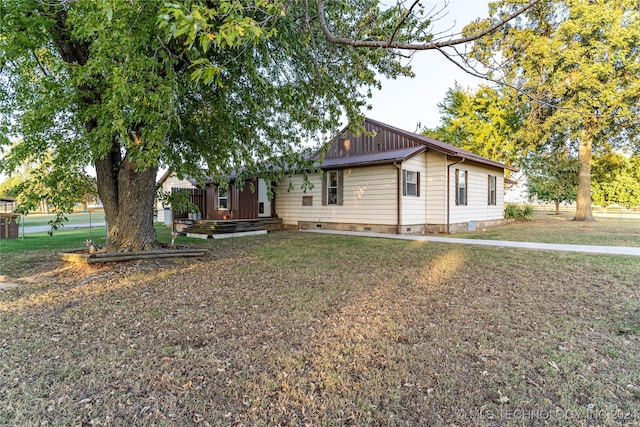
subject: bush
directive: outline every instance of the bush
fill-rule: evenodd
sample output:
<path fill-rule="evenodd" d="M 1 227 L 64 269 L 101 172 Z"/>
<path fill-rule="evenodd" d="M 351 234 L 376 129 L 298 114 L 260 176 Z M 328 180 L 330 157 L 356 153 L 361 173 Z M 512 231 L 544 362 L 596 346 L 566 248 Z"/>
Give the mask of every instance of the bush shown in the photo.
<path fill-rule="evenodd" d="M 518 213 L 519 209 L 517 205 L 516 204 L 508 203 L 505 209 L 504 214 L 504 218 L 507 219 L 518 219 Z"/>
<path fill-rule="evenodd" d="M 505 207 L 504 216 L 505 219 L 512 219 L 516 220 L 529 221 L 533 220 L 534 208 L 532 205 L 524 205 L 521 207 L 512 203 L 510 203 Z"/>
<path fill-rule="evenodd" d="M 534 211 L 534 207 L 531 205 L 523 205 L 523 206 L 520 210 L 519 215 L 519 219 L 526 221 L 529 221 L 533 220 Z"/>

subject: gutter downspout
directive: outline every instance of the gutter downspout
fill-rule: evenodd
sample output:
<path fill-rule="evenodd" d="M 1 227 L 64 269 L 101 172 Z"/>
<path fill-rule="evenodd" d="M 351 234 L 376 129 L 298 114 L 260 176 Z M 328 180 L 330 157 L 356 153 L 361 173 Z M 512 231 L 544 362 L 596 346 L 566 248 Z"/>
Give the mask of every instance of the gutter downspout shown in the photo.
<path fill-rule="evenodd" d="M 397 171 L 397 234 L 403 234 L 402 231 L 402 169 L 401 167 L 402 161 L 399 166 L 397 162 L 394 162 L 393 165 Z"/>
<path fill-rule="evenodd" d="M 450 167 L 460 163 L 464 163 L 465 159 L 466 158 L 462 158 L 462 159 L 453 163 L 447 165 L 447 200 L 446 223 L 446 231 L 445 229 L 446 234 L 450 234 Z M 445 159 L 448 160 L 448 154 Z"/>

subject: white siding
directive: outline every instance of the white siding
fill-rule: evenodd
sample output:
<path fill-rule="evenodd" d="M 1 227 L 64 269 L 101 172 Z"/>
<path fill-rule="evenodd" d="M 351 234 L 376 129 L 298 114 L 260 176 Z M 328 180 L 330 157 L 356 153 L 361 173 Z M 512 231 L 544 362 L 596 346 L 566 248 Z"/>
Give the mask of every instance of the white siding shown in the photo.
<path fill-rule="evenodd" d="M 195 186 L 185 179 L 180 180 L 174 172 L 163 182 L 162 187 L 163 191 L 170 192 L 172 188 L 195 188 Z M 164 207 L 160 201 L 156 201 L 157 217 L 157 222 L 164 222 Z"/>
<path fill-rule="evenodd" d="M 447 164 L 447 158 L 445 154 L 429 151 L 425 153 L 426 161 L 426 224 L 446 224 L 446 188 L 447 180 L 446 176 Z"/>
<path fill-rule="evenodd" d="M 298 221 L 309 221 L 343 223 L 359 223 L 389 225 L 397 224 L 397 169 L 392 165 L 381 165 L 344 170 L 343 197 L 343 205 L 322 205 L 322 183 L 320 174 L 313 174 L 308 177 L 314 187 L 303 192 L 302 187 L 303 179 L 302 175 L 294 175 L 291 180 L 292 188 L 289 192 L 289 179 L 283 179 L 278 188 L 278 193 L 276 197 L 276 212 L 285 225 L 297 225 Z M 302 206 L 302 196 L 313 196 L 312 206 Z"/>
<path fill-rule="evenodd" d="M 504 183 L 504 171 L 501 169 L 493 168 L 469 162 L 464 162 L 451 167 L 450 170 L 450 189 L 451 193 L 450 208 L 450 224 L 462 223 L 474 220 L 477 221 L 503 219 Z M 468 184 L 467 193 L 468 202 L 466 206 L 463 205 L 459 206 L 455 204 L 455 169 L 466 170 L 468 174 L 467 181 Z M 496 205 L 488 205 L 488 175 L 496 176 Z"/>
<path fill-rule="evenodd" d="M 420 173 L 420 197 L 412 196 L 402 196 L 402 225 L 424 225 L 426 220 L 426 195 L 430 190 L 426 184 L 426 158 L 424 154 L 419 154 L 406 161 L 402 165 L 403 169 Z"/>

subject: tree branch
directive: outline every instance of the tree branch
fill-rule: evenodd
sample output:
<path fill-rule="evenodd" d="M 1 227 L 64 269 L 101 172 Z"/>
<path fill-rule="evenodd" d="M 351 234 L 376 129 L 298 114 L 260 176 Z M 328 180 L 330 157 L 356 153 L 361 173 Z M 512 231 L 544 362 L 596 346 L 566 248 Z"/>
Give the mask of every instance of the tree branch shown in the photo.
<path fill-rule="evenodd" d="M 387 42 L 388 47 L 391 43 L 392 43 L 396 35 L 400 28 L 408 18 L 411 14 L 414 7 L 418 4 L 420 0 L 415 0 L 413 4 L 411 6 L 406 12 L 403 18 L 402 19 L 395 28 L 391 36 Z"/>
<path fill-rule="evenodd" d="M 324 0 L 318 0 L 318 15 L 320 27 L 323 33 L 329 42 L 337 44 L 347 45 L 355 47 L 378 48 L 406 50 L 431 50 L 468 43 L 492 33 L 510 21 L 528 10 L 542 0 L 531 0 L 519 9 L 493 24 L 486 29 L 471 35 L 439 42 L 432 42 L 421 44 L 415 43 L 393 42 L 393 37 L 389 40 L 382 41 L 370 40 L 358 40 L 350 38 L 337 36 L 329 29 L 325 17 Z"/>
<path fill-rule="evenodd" d="M 507 87 L 515 91 L 519 94 L 540 105 L 559 110 L 571 111 L 581 115 L 593 116 L 597 116 L 597 114 L 591 114 L 573 107 L 566 107 L 555 104 L 535 96 L 523 89 L 509 83 L 501 79 L 495 79 L 484 73 L 479 72 L 464 59 L 465 65 L 461 64 L 441 48 L 434 48 L 437 50 L 448 60 L 467 74 L 498 85 L 503 87 Z"/>

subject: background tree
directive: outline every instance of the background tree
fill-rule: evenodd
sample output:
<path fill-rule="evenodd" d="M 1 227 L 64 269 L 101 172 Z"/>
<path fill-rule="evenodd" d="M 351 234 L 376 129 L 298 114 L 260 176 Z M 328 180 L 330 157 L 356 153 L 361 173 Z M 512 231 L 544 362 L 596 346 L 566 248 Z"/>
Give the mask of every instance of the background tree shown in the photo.
<path fill-rule="evenodd" d="M 526 16 L 491 37 L 478 41 L 474 55 L 491 71 L 490 75 L 522 90 L 521 101 L 532 107 L 520 134 L 525 140 L 542 145 L 562 133 L 575 148 L 580 164 L 576 214 L 574 219 L 588 221 L 593 219 L 591 208 L 591 172 L 593 151 L 606 152 L 632 143 L 637 132 L 640 94 L 639 74 L 640 66 L 638 43 L 640 39 L 640 19 L 637 2 L 626 0 L 567 1 L 543 1 L 527 11 Z M 516 7 L 516 2 L 503 1 L 493 4 L 494 15 L 500 15 L 506 6 Z M 505 61 L 498 64 L 495 58 L 500 58 Z"/>
<path fill-rule="evenodd" d="M 305 157 L 295 150 L 305 141 L 323 141 L 335 131 L 343 114 L 358 124 L 370 89 L 379 86 L 378 76 L 410 75 L 410 69 L 401 65 L 397 42 L 420 49 L 436 49 L 473 40 L 498 28 L 519 13 L 514 13 L 469 37 L 433 42 L 428 12 L 416 4 L 399 3 L 394 7 L 381 7 L 377 1 L 319 2 L 273 2 L 265 0 L 151 2 L 77 0 L 73 1 L 14 0 L 2 2 L 0 88 L 0 131 L 3 146 L 23 137 L 3 166 L 7 171 L 26 158 L 53 150 L 56 158 L 81 168 L 91 162 L 96 168 L 98 190 L 109 226 L 106 250 L 138 250 L 154 247 L 153 208 L 156 172 L 161 165 L 198 178 L 203 164 L 218 178 L 224 178 L 230 169 L 240 166 L 246 175 L 254 173 L 271 157 L 271 164 L 304 164 Z M 274 167 L 262 172 L 274 179 L 283 174 L 284 167 Z M 369 43 L 364 49 L 351 42 L 352 38 Z"/>
<path fill-rule="evenodd" d="M 11 175 L 13 176 L 8 177 L 0 183 L 0 197 L 12 198 L 16 198 L 18 193 L 18 186 L 23 182 L 23 177 L 16 174 Z"/>
<path fill-rule="evenodd" d="M 601 206 L 605 209 L 612 204 L 618 204 L 629 208 L 640 206 L 640 158 L 636 156 L 627 157 L 619 153 L 612 153 L 594 157 L 594 163 L 592 171 L 592 195 L 594 203 Z"/>
<path fill-rule="evenodd" d="M 527 191 L 531 199 L 546 202 L 553 202 L 555 205 L 555 213 L 558 214 L 560 203 L 565 202 L 574 202 L 577 196 L 579 165 L 579 161 L 565 150 L 561 150 L 555 149 L 542 152 L 533 152 L 527 155 L 524 162 L 526 166 L 525 171 Z"/>
<path fill-rule="evenodd" d="M 71 164 L 55 164 L 55 157 L 50 151 L 41 162 L 35 164 L 29 163 L 23 163 L 17 171 L 2 184 L 7 190 L 8 196 L 15 198 L 18 206 L 16 211 L 25 215 L 37 210 L 48 214 L 50 209 L 57 215 L 54 219 L 50 221 L 53 229 L 58 229 L 66 218 L 67 214 L 72 213 L 75 203 L 85 204 L 89 201 L 95 199 L 97 195 L 96 179 L 83 170 Z M 4 160 L 10 162 L 14 159 L 10 155 Z"/>
<path fill-rule="evenodd" d="M 462 89 L 457 83 L 454 88 L 448 90 L 444 100 L 439 105 L 441 116 L 441 123 L 435 130 L 426 130 L 424 134 L 429 136 L 491 159 L 512 165 L 519 165 L 522 149 L 516 137 L 517 133 L 521 126 L 524 114 L 512 100 L 512 91 L 497 89 L 484 85 L 474 91 Z"/>

